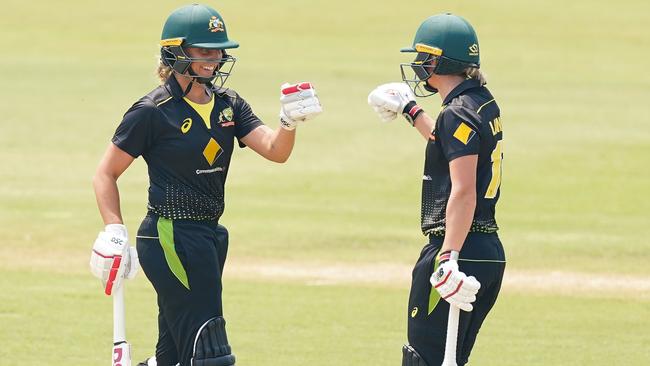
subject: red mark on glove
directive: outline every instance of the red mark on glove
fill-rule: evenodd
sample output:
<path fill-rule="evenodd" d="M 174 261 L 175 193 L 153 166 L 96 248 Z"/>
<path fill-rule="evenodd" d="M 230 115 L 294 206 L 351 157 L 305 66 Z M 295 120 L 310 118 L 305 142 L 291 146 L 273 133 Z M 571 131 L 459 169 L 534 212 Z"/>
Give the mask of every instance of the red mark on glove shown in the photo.
<path fill-rule="evenodd" d="M 114 256 L 114 258 L 110 271 L 109 278 L 108 278 L 105 290 L 105 294 L 107 295 L 111 295 L 112 291 L 113 284 L 117 276 L 118 269 L 119 269 L 122 257 L 120 256 Z"/>
<path fill-rule="evenodd" d="M 456 289 L 452 292 L 443 298 L 445 299 L 445 300 L 450 297 L 456 294 L 460 289 L 462 287 L 463 281 L 461 280 L 458 285 Z"/>
<path fill-rule="evenodd" d="M 283 95 L 287 95 L 295 93 L 303 90 L 312 89 L 312 86 L 310 82 L 302 82 L 304 83 L 300 83 L 288 86 L 282 89 L 281 91 Z"/>

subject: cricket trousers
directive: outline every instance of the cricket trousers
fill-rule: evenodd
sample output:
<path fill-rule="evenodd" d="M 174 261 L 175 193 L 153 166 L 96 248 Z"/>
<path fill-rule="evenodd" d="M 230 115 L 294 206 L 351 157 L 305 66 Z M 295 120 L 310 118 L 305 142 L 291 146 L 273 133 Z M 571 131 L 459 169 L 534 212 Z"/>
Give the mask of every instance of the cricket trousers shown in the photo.
<path fill-rule="evenodd" d="M 429 281 L 435 265 L 435 259 L 442 245 L 444 237 L 430 236 L 429 244 L 425 245 L 413 270 L 408 312 L 408 341 L 424 360 L 428 366 L 437 366 L 442 364 L 444 356 L 449 308 L 449 303 L 440 297 Z M 456 358 L 459 366 L 467 363 L 481 325 L 494 305 L 499 293 L 505 267 L 505 256 L 503 247 L 496 233 L 469 233 L 465 241 L 459 256 L 459 270 L 470 276 L 474 276 L 481 284 L 472 312 L 460 311 Z"/>
<path fill-rule="evenodd" d="M 198 330 L 206 321 L 223 314 L 222 303 L 222 287 L 221 278 L 228 248 L 228 233 L 225 227 L 211 221 L 171 220 L 149 213 L 142 222 L 137 235 L 137 249 L 141 267 L 157 293 L 159 335 L 155 352 L 157 364 L 161 366 L 172 366 L 178 363 L 182 366 L 189 366 L 193 353 L 194 342 Z"/>

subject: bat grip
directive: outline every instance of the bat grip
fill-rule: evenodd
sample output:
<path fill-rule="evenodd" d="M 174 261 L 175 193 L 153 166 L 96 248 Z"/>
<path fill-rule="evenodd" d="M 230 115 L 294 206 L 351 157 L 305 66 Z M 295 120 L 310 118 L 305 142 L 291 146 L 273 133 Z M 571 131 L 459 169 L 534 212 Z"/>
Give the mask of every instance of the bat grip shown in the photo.
<path fill-rule="evenodd" d="M 124 291 L 124 282 L 118 288 L 114 290 L 112 295 L 113 299 L 113 340 L 115 344 L 126 341 L 125 328 L 125 314 Z"/>
<path fill-rule="evenodd" d="M 457 342 L 460 309 L 456 306 L 450 304 L 449 309 L 448 321 L 447 328 L 447 334 L 445 346 L 445 352 L 443 361 L 442 366 L 457 366 L 456 360 Z"/>

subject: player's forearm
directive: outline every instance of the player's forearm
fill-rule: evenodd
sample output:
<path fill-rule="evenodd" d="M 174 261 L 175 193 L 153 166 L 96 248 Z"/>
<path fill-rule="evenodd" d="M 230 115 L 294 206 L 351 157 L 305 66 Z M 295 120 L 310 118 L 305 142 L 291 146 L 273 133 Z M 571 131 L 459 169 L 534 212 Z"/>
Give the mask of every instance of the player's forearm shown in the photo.
<path fill-rule="evenodd" d="M 446 213 L 446 220 L 445 237 L 441 251 L 452 250 L 459 251 L 462 247 L 470 228 L 473 220 L 476 204 L 476 193 L 475 189 L 460 189 L 456 190 L 452 189 L 449 200 L 447 204 Z"/>
<path fill-rule="evenodd" d="M 105 225 L 112 224 L 122 224 L 123 222 L 121 214 L 119 192 L 117 185 L 116 179 L 108 174 L 101 172 L 97 172 L 93 179 L 93 184 L 99 211 Z"/>
<path fill-rule="evenodd" d="M 269 131 L 265 139 L 265 153 L 262 155 L 269 160 L 280 163 L 283 163 L 287 161 L 291 154 L 295 143 L 295 136 L 296 134 L 295 129 L 290 131 L 280 127 L 273 131 L 269 129 Z"/>
<path fill-rule="evenodd" d="M 423 137 L 427 140 L 429 140 L 435 125 L 435 121 L 424 112 L 416 118 L 414 122 L 414 126 Z"/>

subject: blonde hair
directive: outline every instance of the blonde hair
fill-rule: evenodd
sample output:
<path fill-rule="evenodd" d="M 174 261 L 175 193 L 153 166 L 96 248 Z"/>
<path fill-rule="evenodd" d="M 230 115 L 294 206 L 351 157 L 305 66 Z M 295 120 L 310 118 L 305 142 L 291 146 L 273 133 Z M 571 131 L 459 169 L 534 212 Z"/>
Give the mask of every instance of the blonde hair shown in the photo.
<path fill-rule="evenodd" d="M 159 58 L 158 62 L 158 66 L 156 71 L 156 75 L 158 78 L 161 84 L 165 84 L 167 80 L 168 80 L 172 73 L 172 68 L 162 63 L 162 62 Z"/>
<path fill-rule="evenodd" d="M 485 85 L 487 82 L 487 80 L 484 74 L 483 74 L 479 68 L 471 67 L 467 67 L 462 73 L 462 75 L 468 79 L 474 79 L 479 81 L 481 85 Z"/>

